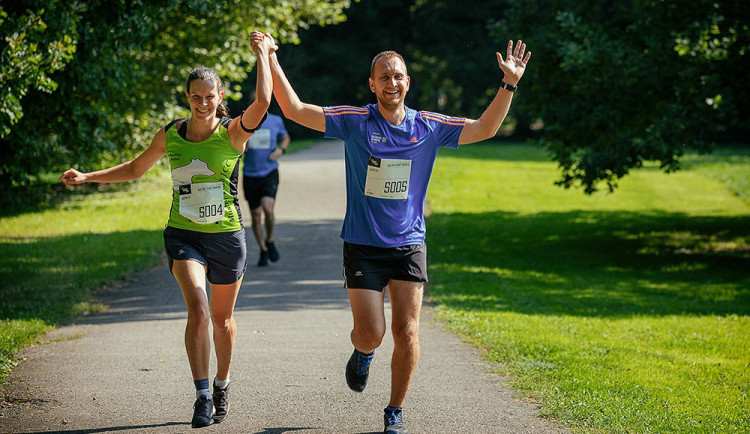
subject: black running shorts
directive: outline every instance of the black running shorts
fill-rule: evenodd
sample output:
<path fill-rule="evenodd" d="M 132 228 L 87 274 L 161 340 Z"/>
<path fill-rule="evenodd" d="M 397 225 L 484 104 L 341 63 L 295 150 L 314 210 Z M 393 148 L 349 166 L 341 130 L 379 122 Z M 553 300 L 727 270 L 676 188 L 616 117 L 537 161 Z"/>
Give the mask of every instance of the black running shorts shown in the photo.
<path fill-rule="evenodd" d="M 247 264 L 247 250 L 245 233 L 244 229 L 232 232 L 212 233 L 206 233 L 168 227 L 164 231 L 164 242 L 171 273 L 174 260 L 194 260 L 207 267 L 207 280 L 213 284 L 230 284 L 238 281 L 244 275 Z"/>
<path fill-rule="evenodd" d="M 345 280 L 345 287 L 352 289 L 366 289 L 381 291 L 385 288 L 390 280 L 399 280 L 413 282 L 427 282 L 426 245 L 410 245 L 390 248 L 353 244 L 345 242 L 343 249 L 343 272 Z"/>
<path fill-rule="evenodd" d="M 262 197 L 270 197 L 275 199 L 279 183 L 279 173 L 277 168 L 264 177 L 257 178 L 253 177 L 243 176 L 243 184 L 244 194 L 251 210 L 260 207 Z"/>

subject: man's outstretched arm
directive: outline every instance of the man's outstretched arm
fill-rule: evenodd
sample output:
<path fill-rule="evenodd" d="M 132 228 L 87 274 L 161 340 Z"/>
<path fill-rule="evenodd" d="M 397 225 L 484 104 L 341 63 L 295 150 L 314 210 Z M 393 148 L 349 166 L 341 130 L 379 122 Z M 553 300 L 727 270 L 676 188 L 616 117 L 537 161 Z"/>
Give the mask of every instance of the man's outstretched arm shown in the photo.
<path fill-rule="evenodd" d="M 492 102 L 478 120 L 467 119 L 459 139 L 459 144 L 465 144 L 474 143 L 494 137 L 507 114 L 511 104 L 513 92 L 501 86 Z M 524 72 L 532 52 L 525 53 L 526 44 L 519 40 L 514 50 L 512 40 L 508 43 L 506 60 L 499 52 L 496 54 L 499 66 L 504 74 L 503 83 L 510 85 L 513 90 L 518 83 Z M 276 79 L 274 75 L 274 92 L 276 84 Z"/>
<path fill-rule="evenodd" d="M 276 99 L 286 118 L 307 127 L 318 131 L 325 132 L 326 126 L 325 115 L 322 107 L 315 105 L 301 102 L 299 98 L 287 79 L 279 63 L 275 52 L 270 55 L 270 61 L 273 80 L 273 92 Z"/>

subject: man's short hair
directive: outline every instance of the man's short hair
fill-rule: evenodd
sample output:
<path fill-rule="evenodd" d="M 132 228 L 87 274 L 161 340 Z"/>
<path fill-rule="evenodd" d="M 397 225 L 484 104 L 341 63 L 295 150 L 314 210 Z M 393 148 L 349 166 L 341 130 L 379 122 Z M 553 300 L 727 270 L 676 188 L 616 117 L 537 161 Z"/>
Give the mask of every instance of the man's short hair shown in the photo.
<path fill-rule="evenodd" d="M 394 51 L 383 51 L 375 56 L 372 61 L 371 66 L 370 72 L 370 76 L 374 78 L 373 75 L 374 67 L 380 59 L 399 58 L 404 65 L 405 71 L 406 73 L 406 64 L 403 57 L 398 53 Z"/>

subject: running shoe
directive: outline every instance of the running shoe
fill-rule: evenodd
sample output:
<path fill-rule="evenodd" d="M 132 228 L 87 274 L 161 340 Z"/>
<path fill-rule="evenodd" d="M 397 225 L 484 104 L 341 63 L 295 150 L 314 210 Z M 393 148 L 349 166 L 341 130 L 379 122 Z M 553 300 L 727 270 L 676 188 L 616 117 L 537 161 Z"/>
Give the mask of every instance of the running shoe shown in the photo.
<path fill-rule="evenodd" d="M 403 422 L 403 412 L 401 409 L 393 410 L 387 407 L 384 411 L 384 426 L 385 424 L 384 434 L 408 434 L 408 431 Z"/>
<path fill-rule="evenodd" d="M 221 423 L 227 415 L 230 406 L 228 399 L 228 390 L 229 386 L 223 389 L 218 387 L 214 385 L 213 398 L 215 412 L 213 416 L 213 421 L 216 423 Z"/>
<path fill-rule="evenodd" d="M 374 353 L 367 356 L 355 349 L 346 366 L 346 370 L 345 375 L 348 386 L 353 390 L 357 392 L 362 392 L 365 388 L 368 380 L 370 364 Z"/>
<path fill-rule="evenodd" d="M 257 264 L 259 266 L 267 266 L 268 264 L 268 252 L 266 251 L 261 250 L 260 257 Z"/>
<path fill-rule="evenodd" d="M 280 256 L 278 251 L 275 246 L 274 242 L 267 242 L 268 256 L 271 262 L 275 262 L 278 261 Z"/>
<path fill-rule="evenodd" d="M 194 408 L 194 412 L 192 420 L 192 428 L 198 428 L 205 427 L 213 424 L 212 414 L 213 406 L 212 398 L 202 395 L 195 401 Z"/>

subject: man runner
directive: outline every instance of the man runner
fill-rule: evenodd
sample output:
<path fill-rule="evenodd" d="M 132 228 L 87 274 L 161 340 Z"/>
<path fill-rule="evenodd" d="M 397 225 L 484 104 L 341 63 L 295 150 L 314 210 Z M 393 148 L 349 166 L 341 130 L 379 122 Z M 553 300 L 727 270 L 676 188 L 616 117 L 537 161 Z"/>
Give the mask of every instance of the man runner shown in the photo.
<path fill-rule="evenodd" d="M 385 433 L 406 434 L 402 409 L 419 357 L 418 331 L 424 284 L 427 280 L 424 205 L 428 183 L 439 147 L 473 143 L 494 137 L 510 107 L 512 96 L 530 58 L 523 41 L 508 42 L 506 58 L 496 52 L 498 64 L 504 75 L 494 99 L 478 120 L 447 116 L 436 113 L 412 110 L 403 104 L 411 82 L 402 56 L 391 50 L 376 55 L 371 64 L 369 86 L 377 98 L 377 103 L 360 107 L 346 106 L 322 107 L 300 101 L 284 74 L 274 50 L 269 53 L 275 96 L 285 116 L 301 125 L 325 133 L 325 137 L 344 140 L 347 187 L 347 208 L 342 230 L 345 285 L 348 289 L 354 324 L 351 336 L 354 350 L 346 366 L 345 375 L 350 389 L 363 392 L 368 379 L 370 363 L 385 334 L 384 289 L 388 288 L 392 309 L 391 329 L 394 341 L 390 401 L 384 412 Z"/>

